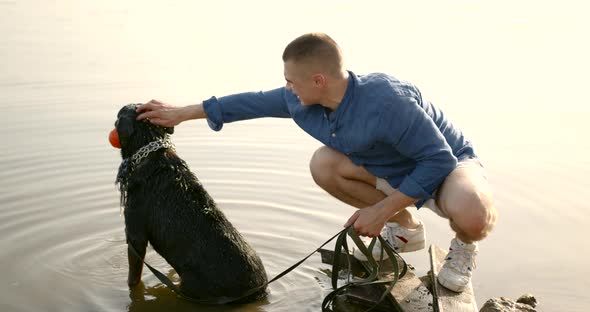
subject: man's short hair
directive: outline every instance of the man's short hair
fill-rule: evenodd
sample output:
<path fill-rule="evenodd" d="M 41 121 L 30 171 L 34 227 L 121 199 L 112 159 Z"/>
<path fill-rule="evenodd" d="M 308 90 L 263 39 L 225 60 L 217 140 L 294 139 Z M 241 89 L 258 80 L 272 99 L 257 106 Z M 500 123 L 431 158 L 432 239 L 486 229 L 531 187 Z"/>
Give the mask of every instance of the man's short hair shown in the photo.
<path fill-rule="evenodd" d="M 296 63 L 309 63 L 318 66 L 318 65 L 331 74 L 337 75 L 341 73 L 343 64 L 342 55 L 340 48 L 336 42 L 326 34 L 322 33 L 308 33 L 297 38 L 288 44 L 284 51 L 282 56 L 283 62 L 292 61 Z"/>

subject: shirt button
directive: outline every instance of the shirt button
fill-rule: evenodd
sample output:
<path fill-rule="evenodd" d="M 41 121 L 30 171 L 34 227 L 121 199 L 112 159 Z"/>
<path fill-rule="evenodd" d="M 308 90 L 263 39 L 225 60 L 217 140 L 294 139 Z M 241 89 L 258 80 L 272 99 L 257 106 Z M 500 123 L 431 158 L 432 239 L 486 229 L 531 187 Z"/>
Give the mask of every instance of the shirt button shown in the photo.
<path fill-rule="evenodd" d="M 331 135 L 332 137 L 336 137 L 336 133 L 332 133 Z"/>

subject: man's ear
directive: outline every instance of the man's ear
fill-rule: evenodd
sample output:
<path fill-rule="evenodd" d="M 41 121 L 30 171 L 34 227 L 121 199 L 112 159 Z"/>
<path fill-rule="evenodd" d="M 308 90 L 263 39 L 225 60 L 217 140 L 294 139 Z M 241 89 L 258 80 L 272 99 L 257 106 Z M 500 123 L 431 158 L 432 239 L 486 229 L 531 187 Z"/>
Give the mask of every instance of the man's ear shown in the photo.
<path fill-rule="evenodd" d="M 312 78 L 316 87 L 321 87 L 325 86 L 326 82 L 326 78 L 323 74 L 319 73 L 317 73 L 313 75 Z"/>

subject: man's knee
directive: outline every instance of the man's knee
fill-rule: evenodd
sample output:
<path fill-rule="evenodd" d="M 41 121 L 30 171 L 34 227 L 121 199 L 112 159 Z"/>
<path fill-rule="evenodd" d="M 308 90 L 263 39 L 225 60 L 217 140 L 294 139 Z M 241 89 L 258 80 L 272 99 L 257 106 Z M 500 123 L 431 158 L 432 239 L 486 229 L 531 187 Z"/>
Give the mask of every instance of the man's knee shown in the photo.
<path fill-rule="evenodd" d="M 473 191 L 465 195 L 462 200 L 461 205 L 461 209 L 456 210 L 456 215 L 452 217 L 451 222 L 454 223 L 454 229 L 461 232 L 465 236 L 474 241 L 479 241 L 486 237 L 491 231 L 496 223 L 497 215 L 491 196 Z"/>
<path fill-rule="evenodd" d="M 316 150 L 313 155 L 311 159 L 309 164 L 312 177 L 317 184 L 321 186 L 329 182 L 329 180 L 333 179 L 336 173 L 338 160 L 338 153 L 330 148 L 325 146 L 323 146 Z"/>

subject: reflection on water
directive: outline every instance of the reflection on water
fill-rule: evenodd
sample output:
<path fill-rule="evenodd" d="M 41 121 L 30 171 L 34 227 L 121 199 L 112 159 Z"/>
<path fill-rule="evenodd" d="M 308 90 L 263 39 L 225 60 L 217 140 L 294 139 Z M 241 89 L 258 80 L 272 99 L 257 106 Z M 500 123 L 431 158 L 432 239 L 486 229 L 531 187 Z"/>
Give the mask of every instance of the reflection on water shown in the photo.
<path fill-rule="evenodd" d="M 185 300 L 181 300 L 162 284 L 158 284 L 147 288 L 143 282 L 132 289 L 129 294 L 130 302 L 126 310 L 130 312 L 161 311 L 165 310 L 172 311 L 220 311 L 219 307 L 215 307 L 204 305 L 198 305 Z M 264 299 L 257 302 L 245 305 L 228 305 L 224 306 L 223 311 L 264 311 L 263 307 L 269 305 L 269 299 Z M 175 273 L 169 270 L 167 277 L 176 282 L 173 278 Z"/>
<path fill-rule="evenodd" d="M 244 4 L 227 13 L 228 3 L 222 2 L 216 7 L 202 8 L 195 2 L 175 1 L 161 6 L 139 3 L 61 1 L 49 4 L 31 1 L 0 1 L 0 100 L 3 147 L 0 151 L 0 274 L 0 311 L 158 311 L 168 308 L 178 311 L 194 311 L 196 305 L 178 299 L 145 269 L 140 286 L 130 291 L 126 285 L 127 265 L 123 225 L 114 180 L 121 156 L 106 141 L 117 111 L 123 104 L 158 98 L 180 104 L 227 93 L 282 85 L 281 48 L 293 37 L 311 29 L 285 22 L 281 5 L 268 4 L 271 14 L 249 16 L 244 30 L 235 30 L 239 12 L 252 9 Z M 460 40 L 471 28 L 484 32 L 480 42 L 515 43 L 517 56 L 557 52 L 553 49 L 538 49 L 544 38 L 527 37 L 514 10 L 495 28 L 485 10 L 503 11 L 478 4 L 458 5 L 448 8 L 438 6 L 434 12 L 410 5 L 390 12 L 420 13 L 439 21 L 435 28 L 406 14 L 393 13 L 396 28 L 410 25 L 421 36 L 399 33 L 397 43 L 404 39 L 415 48 L 442 34 L 455 34 L 454 45 L 440 51 L 450 62 L 431 59 L 432 49 L 412 52 L 390 47 L 375 49 L 376 56 L 367 61 L 368 49 L 353 49 L 351 41 L 369 45 L 390 37 L 385 27 L 359 37 L 353 24 L 340 30 L 334 20 L 328 20 L 321 30 L 336 34 L 358 70 L 374 70 L 376 59 L 387 59 L 383 53 L 398 53 L 405 64 L 388 60 L 380 70 L 416 77 L 473 140 L 487 168 L 501 217 L 493 235 L 483 242 L 473 286 L 480 306 L 489 297 L 516 297 L 525 292 L 536 294 L 544 309 L 576 311 L 590 304 L 582 289 L 588 288 L 587 242 L 590 211 L 584 197 L 590 172 L 589 113 L 581 111 L 583 97 L 572 87 L 557 105 L 557 98 L 538 76 L 517 84 L 505 76 L 506 92 L 487 91 L 506 69 L 496 70 L 499 60 L 510 61 L 501 50 L 481 51 Z M 339 230 L 353 210 L 316 188 L 308 172 L 308 160 L 319 145 L 288 120 L 258 120 L 226 125 L 221 133 L 211 132 L 203 122 L 189 122 L 177 127 L 173 138 L 180 156 L 184 158 L 235 226 L 258 251 L 271 278 L 301 258 Z M 271 286 L 268 299 L 245 306 L 197 307 L 201 311 L 317 311 L 329 287 L 318 254 Z M 446 248 L 451 237 L 447 223 L 425 210 L 417 214 L 427 225 L 429 242 Z M 379 13 L 348 3 L 335 9 L 352 21 Z M 552 74 L 564 74 L 563 70 L 589 69 L 578 57 L 588 48 L 572 42 L 578 48 L 564 62 L 578 67 L 563 67 Z M 455 65 L 470 51 L 494 61 L 479 63 L 481 71 Z M 422 274 L 429 269 L 425 250 L 404 256 Z M 165 273 L 171 268 L 150 249 L 146 260 Z M 545 28 L 541 15 L 553 12 L 546 6 L 524 21 Z M 254 32 L 274 39 L 264 48 L 250 46 Z M 317 17 L 329 4 L 322 4 L 317 11 L 293 8 L 304 19 Z M 573 26 L 578 17 L 575 13 L 555 30 Z M 534 63 L 519 58 L 511 65 L 521 69 Z M 470 18 L 443 21 L 462 12 Z M 556 15 L 565 18 L 569 13 L 557 10 Z M 458 90 L 457 80 L 469 86 Z M 562 38 L 548 31 L 548 39 Z M 473 101 L 474 92 L 485 95 Z M 464 74 L 473 75 L 479 79 L 465 79 Z M 427 65 L 416 67 L 412 60 Z M 478 17 L 490 23 L 477 23 Z M 538 96 L 540 89 L 548 95 Z"/>

